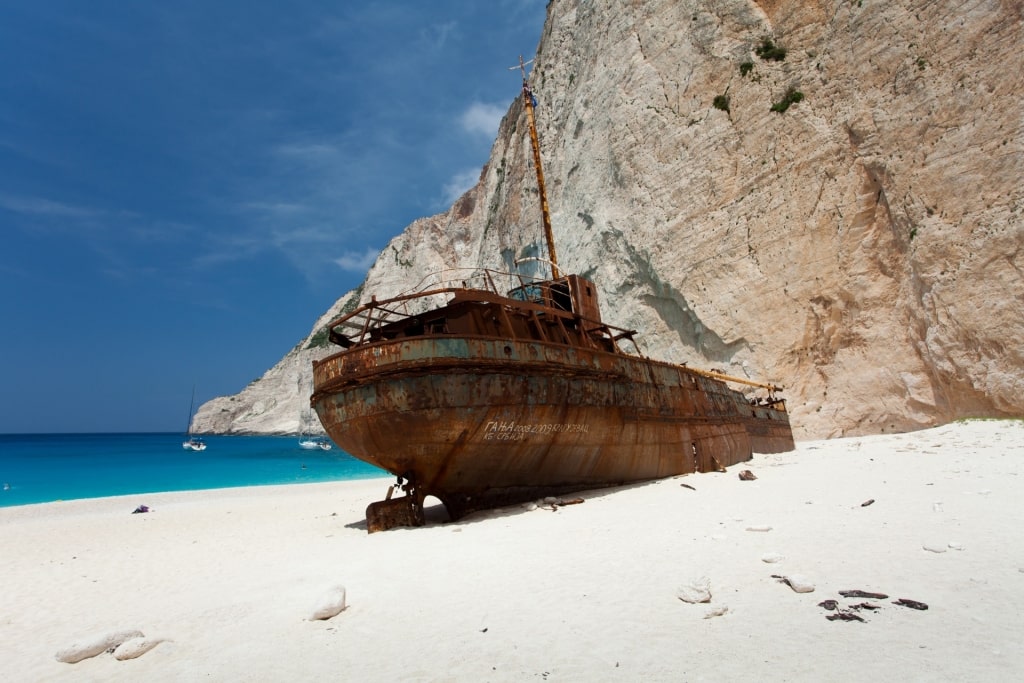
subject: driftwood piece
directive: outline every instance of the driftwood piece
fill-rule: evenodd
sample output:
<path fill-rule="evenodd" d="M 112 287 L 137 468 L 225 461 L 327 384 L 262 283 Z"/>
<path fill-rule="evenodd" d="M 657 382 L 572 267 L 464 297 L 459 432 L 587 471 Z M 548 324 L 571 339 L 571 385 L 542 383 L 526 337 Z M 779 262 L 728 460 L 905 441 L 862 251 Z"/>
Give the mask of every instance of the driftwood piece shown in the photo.
<path fill-rule="evenodd" d="M 864 623 L 867 621 L 858 615 L 851 612 L 839 610 L 835 613 L 826 616 L 826 619 L 833 621 L 837 620 L 848 621 L 858 621 Z"/>
<path fill-rule="evenodd" d="M 852 607 L 849 608 L 858 611 L 862 609 L 872 611 L 880 609 L 880 606 L 872 604 L 865 602 L 850 606 Z"/>
<path fill-rule="evenodd" d="M 861 590 L 855 589 L 853 590 L 849 590 L 839 591 L 839 594 L 844 597 L 853 598 L 864 598 L 880 600 L 887 599 L 889 596 L 885 594 L 869 592 Z"/>
<path fill-rule="evenodd" d="M 896 604 L 918 610 L 925 610 L 929 609 L 928 605 L 924 603 L 918 601 L 907 599 L 901 598 L 894 601 L 894 604 Z"/>

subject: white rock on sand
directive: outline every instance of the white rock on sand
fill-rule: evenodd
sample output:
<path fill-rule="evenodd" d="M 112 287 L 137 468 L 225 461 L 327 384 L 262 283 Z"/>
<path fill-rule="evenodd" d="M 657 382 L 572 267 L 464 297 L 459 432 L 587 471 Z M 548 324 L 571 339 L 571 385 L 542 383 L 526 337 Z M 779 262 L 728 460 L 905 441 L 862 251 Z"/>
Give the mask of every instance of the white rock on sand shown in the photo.
<path fill-rule="evenodd" d="M 113 654 L 114 658 L 120 661 L 124 661 L 137 658 L 150 651 L 165 640 L 161 638 L 149 638 L 141 636 L 124 641 L 114 649 Z"/>
<path fill-rule="evenodd" d="M 805 576 L 800 574 L 793 574 L 787 576 L 779 577 L 781 582 L 786 583 L 795 593 L 809 593 L 815 591 L 815 586 L 812 581 Z"/>
<path fill-rule="evenodd" d="M 729 611 L 727 606 L 721 606 L 708 610 L 704 616 L 704 619 L 708 619 L 725 615 Z"/>
<path fill-rule="evenodd" d="M 684 602 L 694 604 L 710 602 L 711 598 L 710 585 L 710 581 L 706 576 L 692 580 L 678 588 L 676 594 L 679 599 Z"/>
<path fill-rule="evenodd" d="M 310 616 L 310 620 L 325 620 L 330 619 L 339 614 L 346 609 L 346 591 L 345 587 L 340 585 L 331 588 L 320 598 Z"/>
<path fill-rule="evenodd" d="M 796 452 L 754 457 L 758 485 L 740 481 L 734 471 L 685 477 L 697 490 L 681 488 L 677 479 L 580 494 L 588 502 L 541 514 L 516 507 L 473 515 L 459 522 L 367 535 L 364 514 L 367 503 L 382 499 L 391 479 L 146 495 L 160 515 L 132 515 L 136 496 L 0 508 L 0 576 L 4 576 L 4 615 L 0 622 L 0 660 L 6 681 L 334 680 L 342 671 L 348 680 L 764 680 L 805 681 L 884 678 L 907 680 L 1016 680 L 1024 669 L 1024 614 L 1012 600 L 1024 590 L 1024 506 L 1019 505 L 1024 463 L 1024 425 L 1019 421 L 976 421 L 916 433 L 800 443 Z M 124 636 L 78 640 L 83 633 L 109 634 L 125 624 L 144 624 L 147 632 L 174 634 L 172 640 L 129 662 L 99 655 Z M 339 582 L 359 595 L 359 610 L 326 620 L 309 620 L 313 597 Z M 858 613 L 864 622 L 828 621 L 822 599 L 837 599 L 839 609 L 851 610 L 865 598 L 839 599 L 848 588 L 891 595 Z M 696 610 L 679 602 L 674 592 L 693 577 L 707 577 L 715 601 Z M 772 574 L 812 578 L 812 594 L 783 589 Z M 742 533 L 747 523 L 771 521 L 771 533 Z M 892 605 L 898 597 L 925 603 L 927 611 Z M 785 573 L 762 559 L 770 554 L 785 555 Z M 941 555 L 921 550 L 932 539 L 950 549 Z M 814 643 L 814 665 L 808 665 L 807 643 Z"/>
<path fill-rule="evenodd" d="M 144 637 L 141 631 L 133 630 L 124 630 L 96 635 L 74 643 L 68 647 L 58 651 L 55 657 L 57 661 L 65 663 L 76 663 L 98 655 L 110 649 L 114 648 L 131 639 Z"/>

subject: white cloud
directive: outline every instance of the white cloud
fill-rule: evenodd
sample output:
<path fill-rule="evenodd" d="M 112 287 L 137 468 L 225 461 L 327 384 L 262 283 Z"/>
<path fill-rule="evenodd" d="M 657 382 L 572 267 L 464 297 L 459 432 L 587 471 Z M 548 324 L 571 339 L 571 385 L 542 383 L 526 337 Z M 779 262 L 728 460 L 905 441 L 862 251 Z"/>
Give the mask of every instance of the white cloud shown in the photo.
<path fill-rule="evenodd" d="M 337 148 L 332 145 L 323 143 L 306 143 L 298 142 L 296 143 L 287 143 L 278 145 L 274 150 L 280 157 L 289 157 L 303 159 L 310 159 L 317 160 L 325 158 L 332 158 L 336 156 L 338 152 Z"/>
<path fill-rule="evenodd" d="M 434 50 L 439 51 L 443 49 L 449 38 L 455 31 L 457 27 L 457 23 L 453 21 L 431 24 L 422 33 L 423 37 Z"/>
<path fill-rule="evenodd" d="M 252 201 L 243 203 L 239 206 L 239 210 L 255 212 L 259 214 L 269 214 L 275 216 L 285 216 L 301 214 L 307 212 L 307 207 L 301 203 L 291 202 Z"/>
<path fill-rule="evenodd" d="M 446 205 L 452 204 L 458 199 L 467 191 L 476 185 L 480 176 L 480 168 L 461 171 L 457 173 L 443 187 L 444 201 Z"/>
<path fill-rule="evenodd" d="M 461 115 L 461 122 L 463 129 L 470 133 L 485 136 L 493 139 L 497 133 L 499 124 L 507 109 L 499 105 L 475 102 Z"/>
<path fill-rule="evenodd" d="M 367 247 L 364 252 L 346 252 L 341 257 L 334 259 L 334 262 L 344 270 L 361 274 L 366 273 L 376 260 L 379 254 L 377 250 Z"/>
<path fill-rule="evenodd" d="M 98 216 L 100 212 L 92 209 L 62 203 L 35 197 L 20 197 L 8 195 L 0 195 L 0 207 L 16 213 L 34 215 L 52 216 L 70 218 L 89 218 Z"/>

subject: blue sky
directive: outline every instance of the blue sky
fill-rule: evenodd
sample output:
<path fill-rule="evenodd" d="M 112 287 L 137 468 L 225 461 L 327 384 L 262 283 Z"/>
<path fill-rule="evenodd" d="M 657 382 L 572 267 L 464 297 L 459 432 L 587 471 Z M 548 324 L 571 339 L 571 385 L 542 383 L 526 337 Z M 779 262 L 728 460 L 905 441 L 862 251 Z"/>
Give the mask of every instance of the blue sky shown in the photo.
<path fill-rule="evenodd" d="M 377 253 L 412 220 L 444 210 L 474 182 L 485 163 L 501 117 L 519 91 L 519 75 L 506 68 L 534 54 L 544 21 L 546 0 L 395 0 L 391 2 L 217 0 L 134 3 L 121 0 L 48 0 L 35 3 L 5 3 L 0 10 L 0 310 L 0 432 L 182 431 L 193 384 L 199 400 L 237 392 L 288 352 L 336 298 L 361 282 Z"/>

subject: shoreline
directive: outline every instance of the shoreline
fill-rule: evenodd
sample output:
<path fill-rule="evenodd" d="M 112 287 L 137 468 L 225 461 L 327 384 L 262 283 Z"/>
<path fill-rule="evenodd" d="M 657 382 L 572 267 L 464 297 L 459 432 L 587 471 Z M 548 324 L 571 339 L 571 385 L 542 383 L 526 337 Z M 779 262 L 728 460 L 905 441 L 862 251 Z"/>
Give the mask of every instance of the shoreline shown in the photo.
<path fill-rule="evenodd" d="M 209 449 L 200 452 L 182 449 L 179 435 L 122 434 L 83 437 L 59 435 L 0 438 L 0 480 L 5 488 L 0 493 L 0 507 L 133 495 L 151 495 L 164 492 L 310 483 L 388 476 L 385 472 L 334 448 L 326 451 L 302 449 L 292 437 L 209 437 Z"/>
<path fill-rule="evenodd" d="M 339 485 L 349 483 L 357 483 L 370 481 L 393 482 L 394 476 L 369 475 L 363 477 L 317 481 L 212 487 L 208 488 L 182 489 L 134 493 L 78 498 L 59 499 L 7 505 L 0 504 L 0 512 L 30 507 L 79 503 L 86 504 L 96 501 L 104 501 L 114 499 L 139 499 L 141 504 L 146 504 L 143 498 L 156 499 L 160 497 L 177 497 L 195 494 L 200 496 L 218 494 L 230 496 L 235 492 L 246 492 L 237 495 L 256 496 L 260 490 L 297 487 Z M 381 490 L 386 490 L 388 484 L 384 483 Z"/>
<path fill-rule="evenodd" d="M 325 487 L 372 482 L 378 482 L 380 491 L 385 491 L 395 478 L 391 476 L 370 476 L 361 478 L 289 483 L 285 484 L 263 484 L 147 492 L 83 498 L 63 499 L 5 506 L 0 506 L 0 525 L 4 522 L 4 513 L 10 512 L 12 517 L 18 517 L 18 511 L 49 506 L 64 506 L 63 512 L 74 512 L 73 508 L 80 507 L 84 513 L 117 513 L 127 506 L 133 508 L 139 505 L 147 505 L 155 511 L 158 505 L 200 503 L 211 497 L 222 499 L 238 498 L 243 499 L 259 498 L 262 491 L 269 496 L 280 495 L 294 489 L 296 495 L 307 488 Z M 26 517 L 37 516 L 26 511 Z"/>
<path fill-rule="evenodd" d="M 390 478 L 107 497 L 0 508 L 0 569 L 11 587 L 0 629 L 0 655 L 8 675 L 21 680 L 277 680 L 340 676 L 355 680 L 722 680 L 820 680 L 882 676 L 915 679 L 1009 679 L 1024 667 L 1024 619 L 1012 599 L 1024 586 L 1024 512 L 1016 502 L 1024 463 L 1024 421 L 960 422 L 919 432 L 798 443 L 793 453 L 759 455 L 722 473 L 689 475 L 624 487 L 583 492 L 584 503 L 565 507 L 517 506 L 482 512 L 448 524 L 431 514 L 425 527 L 366 534 L 365 505 L 382 498 Z M 106 652 L 70 665 L 55 656 L 75 644 L 123 630 L 138 630 L 154 645 L 135 659 L 120 661 Z M 345 587 L 347 609 L 327 620 L 310 620 L 316 606 L 340 586 Z M 828 621 L 827 599 L 865 621 Z M 854 589 L 887 594 L 887 599 L 847 599 L 838 592 Z M 707 585 L 709 602 L 684 602 L 683 597 Z M 900 598 L 926 604 L 926 611 L 895 604 Z M 757 477 L 747 482 L 737 476 L 745 469 Z M 879 608 L 852 610 L 865 601 Z M 152 512 L 131 514 L 142 503 Z M 799 594 L 800 580 L 814 589 Z"/>

